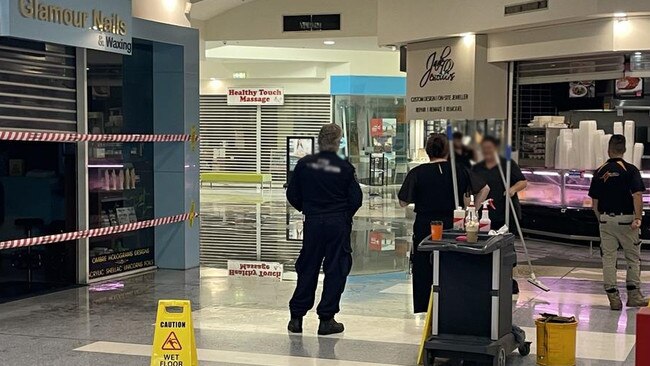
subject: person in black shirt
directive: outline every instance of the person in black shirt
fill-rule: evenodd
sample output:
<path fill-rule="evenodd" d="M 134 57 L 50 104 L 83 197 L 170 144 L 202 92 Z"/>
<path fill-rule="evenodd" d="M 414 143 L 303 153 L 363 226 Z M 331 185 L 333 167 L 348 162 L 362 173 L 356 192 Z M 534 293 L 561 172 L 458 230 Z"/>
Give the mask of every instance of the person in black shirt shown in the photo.
<path fill-rule="evenodd" d="M 498 139 L 490 136 L 485 136 L 481 143 L 481 149 L 484 160 L 473 166 L 472 171 L 483 178 L 491 189 L 487 197 L 493 199 L 494 209 L 489 213 L 491 221 L 491 228 L 497 230 L 505 225 L 505 211 L 508 205 L 506 198 L 506 189 L 500 174 L 497 159 L 498 150 L 500 143 Z M 521 209 L 518 197 L 518 193 L 527 187 L 527 181 L 516 162 L 511 160 L 510 187 L 507 193 L 511 196 L 516 212 L 517 217 L 521 219 Z M 506 169 L 506 159 L 499 157 L 502 168 L 505 175 Z"/>
<path fill-rule="evenodd" d="M 289 304 L 291 315 L 288 330 L 293 333 L 302 333 L 302 319 L 313 306 L 321 265 L 325 274 L 321 299 L 317 309 L 320 320 L 318 335 L 326 335 L 344 332 L 344 326 L 334 320 L 334 316 L 340 311 L 339 304 L 352 264 L 351 234 L 353 217 L 362 204 L 362 192 L 356 177 L 354 167 L 348 162 L 340 158 L 337 154 L 342 136 L 342 129 L 334 124 L 327 124 L 321 130 L 318 137 L 320 153 L 307 156 L 298 161 L 286 193 L 289 203 L 305 215 L 303 245 L 295 266 L 298 277 L 296 288 Z"/>
<path fill-rule="evenodd" d="M 593 209 L 600 223 L 601 251 L 603 265 L 604 285 L 612 310 L 622 310 L 622 302 L 617 287 L 617 262 L 619 245 L 623 249 L 627 263 L 627 276 L 626 281 L 628 297 L 626 306 L 631 307 L 648 307 L 648 300 L 641 294 L 640 263 L 640 247 L 639 232 L 643 210 L 642 193 L 646 190 L 639 171 L 635 166 L 624 161 L 623 157 L 626 150 L 626 143 L 624 135 L 613 135 L 609 142 L 608 151 L 610 158 L 604 165 L 597 169 L 592 179 L 589 195 L 593 200 Z"/>
<path fill-rule="evenodd" d="M 426 144 L 426 152 L 430 159 L 429 163 L 420 165 L 409 172 L 398 194 L 398 198 L 402 207 L 414 202 L 416 217 L 413 227 L 413 242 L 411 254 L 412 269 L 413 303 L 415 313 L 427 312 L 433 277 L 433 270 L 430 258 L 431 253 L 417 251 L 418 244 L 431 234 L 430 221 L 442 221 L 445 229 L 451 229 L 453 224 L 453 213 L 456 203 L 454 197 L 451 165 L 448 160 L 449 146 L 446 136 L 439 134 L 431 134 Z M 475 193 L 477 202 L 483 201 L 489 190 L 487 185 L 472 177 L 468 170 L 457 164 L 457 175 L 459 196 L 457 201 L 462 203 L 466 197 L 465 193 Z"/>
<path fill-rule="evenodd" d="M 472 161 L 475 161 L 475 157 L 474 150 L 467 146 L 463 143 L 463 139 L 464 135 L 460 132 L 453 132 L 452 139 L 453 143 L 453 147 L 455 155 L 456 163 L 466 168 L 467 169 L 471 169 L 472 165 Z"/>
<path fill-rule="evenodd" d="M 505 215 L 508 204 L 506 197 L 506 190 L 499 170 L 497 158 L 499 159 L 505 176 L 507 160 L 498 155 L 498 149 L 500 144 L 499 140 L 491 136 L 485 136 L 481 143 L 481 150 L 484 160 L 473 166 L 472 171 L 483 178 L 487 183 L 490 188 L 488 198 L 493 200 L 494 209 L 489 214 L 491 221 L 491 228 L 497 230 L 505 225 Z M 507 193 L 511 196 L 512 201 L 515 208 L 515 212 L 510 211 L 511 215 L 516 214 L 518 218 L 521 218 L 521 209 L 518 197 L 518 193 L 527 187 L 527 181 L 522 173 L 520 168 L 516 162 L 511 161 L 510 186 Z M 519 294 L 519 286 L 517 281 L 513 279 L 512 283 L 514 296 Z"/>

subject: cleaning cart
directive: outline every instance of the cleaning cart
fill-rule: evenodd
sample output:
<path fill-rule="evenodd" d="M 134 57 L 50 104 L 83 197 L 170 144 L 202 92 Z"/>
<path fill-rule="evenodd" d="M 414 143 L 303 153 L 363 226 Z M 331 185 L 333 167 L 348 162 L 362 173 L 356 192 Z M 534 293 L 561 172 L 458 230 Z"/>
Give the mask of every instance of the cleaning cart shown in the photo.
<path fill-rule="evenodd" d="M 490 236 L 480 233 L 478 242 L 470 244 L 456 239 L 465 233 L 445 231 L 442 240 L 436 241 L 426 239 L 419 245 L 418 250 L 432 252 L 433 274 L 433 290 L 430 334 L 424 344 L 424 366 L 432 366 L 437 358 L 453 358 L 485 365 L 505 366 L 507 355 L 518 349 L 523 356 L 530 354 L 530 342 L 525 342 L 525 336 L 519 332 L 513 332 L 512 319 L 512 269 L 516 259 L 514 248 L 514 236 L 510 234 Z"/>

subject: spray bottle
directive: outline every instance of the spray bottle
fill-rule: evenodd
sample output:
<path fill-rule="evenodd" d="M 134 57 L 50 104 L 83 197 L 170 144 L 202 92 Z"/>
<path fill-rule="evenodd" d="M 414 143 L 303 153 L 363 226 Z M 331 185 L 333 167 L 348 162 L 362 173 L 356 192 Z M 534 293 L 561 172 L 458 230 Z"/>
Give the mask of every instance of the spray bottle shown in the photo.
<path fill-rule="evenodd" d="M 474 195 L 470 196 L 470 202 L 467 208 L 466 212 L 465 223 L 466 228 L 468 224 L 473 223 L 478 223 L 478 217 L 474 203 Z"/>
<path fill-rule="evenodd" d="M 481 218 L 479 222 L 479 232 L 489 232 L 491 229 L 491 221 L 489 217 L 489 213 L 488 206 L 490 206 L 494 208 L 492 201 L 492 199 L 489 199 L 482 203 L 483 209 L 481 214 Z"/>

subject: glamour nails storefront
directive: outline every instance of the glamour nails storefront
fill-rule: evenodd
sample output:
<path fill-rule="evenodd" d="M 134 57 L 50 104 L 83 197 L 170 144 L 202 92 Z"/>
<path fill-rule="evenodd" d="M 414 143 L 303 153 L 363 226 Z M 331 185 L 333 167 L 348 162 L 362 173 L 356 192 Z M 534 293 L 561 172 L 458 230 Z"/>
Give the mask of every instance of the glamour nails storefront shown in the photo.
<path fill-rule="evenodd" d="M 197 30 L 134 18 L 131 0 L 0 0 L 0 302 L 59 288 L 113 278 L 154 268 L 186 269 L 198 266 L 198 224 L 193 218 L 199 207 L 198 178 L 198 146 L 193 137 L 198 133 L 198 34 Z"/>

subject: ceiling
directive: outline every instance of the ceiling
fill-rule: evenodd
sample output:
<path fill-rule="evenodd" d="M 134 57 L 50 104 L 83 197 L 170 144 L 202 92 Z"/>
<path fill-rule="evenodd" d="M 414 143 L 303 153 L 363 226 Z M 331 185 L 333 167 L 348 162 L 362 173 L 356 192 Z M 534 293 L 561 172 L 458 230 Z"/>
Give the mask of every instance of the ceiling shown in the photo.
<path fill-rule="evenodd" d="M 377 37 L 328 37 L 325 38 L 280 39 L 253 40 L 231 41 L 224 42 L 216 41 L 210 41 L 206 42 L 206 48 L 209 49 L 226 45 L 237 46 L 263 47 L 298 48 L 311 49 L 334 50 L 380 51 L 391 51 L 391 49 L 379 47 Z M 325 45 L 323 41 L 334 41 L 335 45 Z"/>
<path fill-rule="evenodd" d="M 192 5 L 191 14 L 191 18 L 199 20 L 207 20 L 211 18 L 243 4 L 251 2 L 256 0 L 191 0 Z"/>

